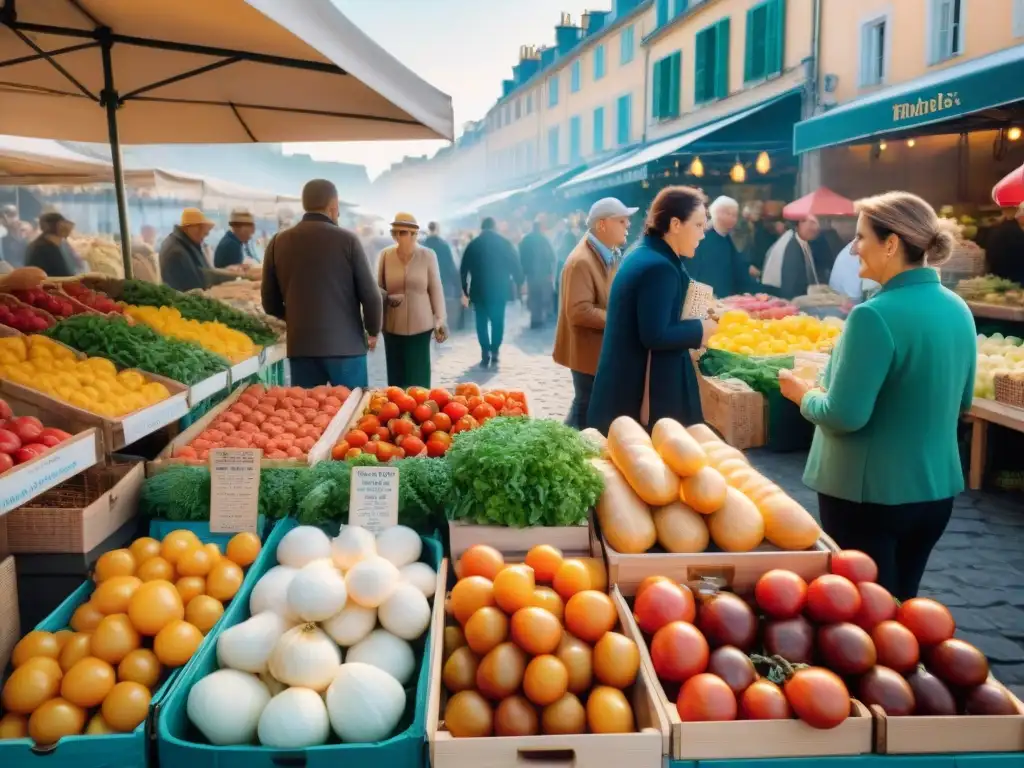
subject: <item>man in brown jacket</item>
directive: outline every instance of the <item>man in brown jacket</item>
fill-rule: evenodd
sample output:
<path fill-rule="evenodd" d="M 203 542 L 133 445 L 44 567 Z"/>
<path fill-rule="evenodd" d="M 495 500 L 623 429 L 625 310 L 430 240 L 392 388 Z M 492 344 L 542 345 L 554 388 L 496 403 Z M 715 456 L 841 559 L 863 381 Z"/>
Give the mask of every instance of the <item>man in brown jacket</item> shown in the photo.
<path fill-rule="evenodd" d="M 565 424 L 580 429 L 585 428 L 588 408 L 604 334 L 606 311 L 612 280 L 621 258 L 620 251 L 627 241 L 630 217 L 639 209 L 628 207 L 615 198 L 604 198 L 593 204 L 587 220 L 588 230 L 569 256 L 561 274 L 558 317 L 553 357 L 555 362 L 571 369 L 574 387 L 574 399 Z"/>
<path fill-rule="evenodd" d="M 312 180 L 303 187 L 302 201 L 305 214 L 299 223 L 277 233 L 267 246 L 263 262 L 262 303 L 266 313 L 285 320 L 287 327 L 287 349 L 293 385 L 307 388 L 328 383 L 352 388 L 368 386 L 367 351 L 375 349 L 382 322 L 382 297 L 362 247 L 356 235 L 338 226 L 339 200 L 336 186 L 328 180 Z"/>

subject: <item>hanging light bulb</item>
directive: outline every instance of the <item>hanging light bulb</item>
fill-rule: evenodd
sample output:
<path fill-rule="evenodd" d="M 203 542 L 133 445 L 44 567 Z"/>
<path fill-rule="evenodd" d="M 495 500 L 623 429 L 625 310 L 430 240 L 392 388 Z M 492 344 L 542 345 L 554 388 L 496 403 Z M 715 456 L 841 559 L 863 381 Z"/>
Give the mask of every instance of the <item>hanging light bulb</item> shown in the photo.
<path fill-rule="evenodd" d="M 1022 135 L 1022 129 L 1017 126 L 1013 126 L 1008 129 L 1007 134 L 1007 138 L 1011 141 L 1016 141 L 1020 139 Z"/>
<path fill-rule="evenodd" d="M 689 168 L 689 172 L 692 176 L 700 178 L 704 176 L 704 167 L 702 162 L 698 156 L 695 156 L 692 161 Z"/>
<path fill-rule="evenodd" d="M 755 167 L 759 174 L 767 174 L 771 169 L 771 163 L 769 155 L 766 151 L 762 151 L 758 156 L 755 163 Z"/>
<path fill-rule="evenodd" d="M 911 148 L 913 148 L 916 144 L 916 140 L 912 138 L 907 140 L 907 146 Z"/>
<path fill-rule="evenodd" d="M 881 141 L 878 146 L 879 151 L 885 151 L 887 148 L 887 142 L 883 141 Z"/>
<path fill-rule="evenodd" d="M 745 182 L 746 178 L 746 171 L 744 166 L 740 162 L 738 156 L 736 161 L 730 172 L 730 179 L 735 183 L 740 184 Z"/>

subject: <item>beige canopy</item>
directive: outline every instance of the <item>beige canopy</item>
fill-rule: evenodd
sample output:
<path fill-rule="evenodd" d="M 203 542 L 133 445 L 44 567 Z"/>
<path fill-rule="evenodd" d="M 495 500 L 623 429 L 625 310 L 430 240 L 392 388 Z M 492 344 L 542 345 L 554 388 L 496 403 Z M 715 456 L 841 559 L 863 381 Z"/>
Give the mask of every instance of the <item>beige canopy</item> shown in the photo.
<path fill-rule="evenodd" d="M 113 179 L 111 164 L 76 153 L 51 140 L 0 135 L 0 186 L 57 185 L 83 185 L 99 183 L 110 183 Z"/>

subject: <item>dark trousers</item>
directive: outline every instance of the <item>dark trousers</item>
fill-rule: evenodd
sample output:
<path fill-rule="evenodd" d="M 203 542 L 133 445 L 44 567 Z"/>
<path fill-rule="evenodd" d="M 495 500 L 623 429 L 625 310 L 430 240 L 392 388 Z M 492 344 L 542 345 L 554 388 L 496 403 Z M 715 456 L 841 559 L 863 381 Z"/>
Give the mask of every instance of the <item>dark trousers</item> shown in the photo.
<path fill-rule="evenodd" d="M 564 423 L 581 431 L 587 427 L 587 414 L 595 378 L 593 375 L 571 370 L 574 389 L 574 396 L 568 417 Z"/>
<path fill-rule="evenodd" d="M 383 332 L 388 385 L 405 389 L 411 386 L 421 386 L 429 389 L 431 385 L 431 370 L 430 347 L 431 331 L 411 335 L 400 335 Z"/>
<path fill-rule="evenodd" d="M 931 552 L 941 537 L 951 517 L 953 498 L 935 501 L 897 505 L 887 505 L 851 502 L 819 493 L 819 511 L 824 530 L 843 549 L 861 550 L 872 557 L 879 569 L 878 582 L 892 593 L 897 600 L 904 601 L 916 596 Z"/>
<path fill-rule="evenodd" d="M 477 335 L 483 357 L 496 356 L 498 353 L 503 340 L 505 317 L 505 306 L 504 301 L 484 304 L 476 304 L 474 308 Z"/>
<path fill-rule="evenodd" d="M 351 389 L 368 386 L 368 375 L 367 360 L 365 355 L 345 357 L 303 357 L 289 358 L 292 386 L 311 388 L 322 385 L 345 386 Z"/>

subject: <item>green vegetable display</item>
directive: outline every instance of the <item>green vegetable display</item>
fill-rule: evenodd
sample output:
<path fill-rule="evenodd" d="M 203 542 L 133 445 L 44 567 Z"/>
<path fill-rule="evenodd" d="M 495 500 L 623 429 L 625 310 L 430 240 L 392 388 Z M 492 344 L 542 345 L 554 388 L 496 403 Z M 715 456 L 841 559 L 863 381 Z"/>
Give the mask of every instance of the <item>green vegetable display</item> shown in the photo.
<path fill-rule="evenodd" d="M 233 329 L 246 334 L 254 343 L 265 346 L 275 343 L 278 336 L 267 324 L 255 317 L 233 308 L 222 302 L 192 293 L 182 293 L 163 285 L 158 285 L 143 281 L 125 279 L 121 285 L 119 299 L 129 304 L 148 306 L 170 306 L 179 310 L 184 318 L 206 322 L 219 322 Z"/>
<path fill-rule="evenodd" d="M 157 374 L 191 386 L 229 368 L 230 364 L 227 360 L 206 350 L 195 344 L 163 336 L 145 325 L 131 325 L 122 317 L 81 314 L 64 319 L 44 334 L 90 356 L 104 357 L 125 368 L 137 368 L 147 372 Z"/>
<path fill-rule="evenodd" d="M 699 360 L 700 370 L 704 375 L 724 379 L 734 379 L 744 382 L 754 390 L 766 395 L 779 391 L 778 372 L 783 369 L 792 369 L 796 366 L 793 356 L 779 357 L 761 357 L 741 355 L 723 350 L 708 349 Z"/>
<path fill-rule="evenodd" d="M 454 499 L 449 511 L 450 518 L 474 523 L 512 527 L 576 525 L 585 521 L 589 510 L 596 502 L 603 489 L 602 478 L 588 460 L 598 452 L 574 430 L 554 421 L 517 418 L 494 418 L 478 429 L 458 434 L 445 457 L 451 468 Z"/>

